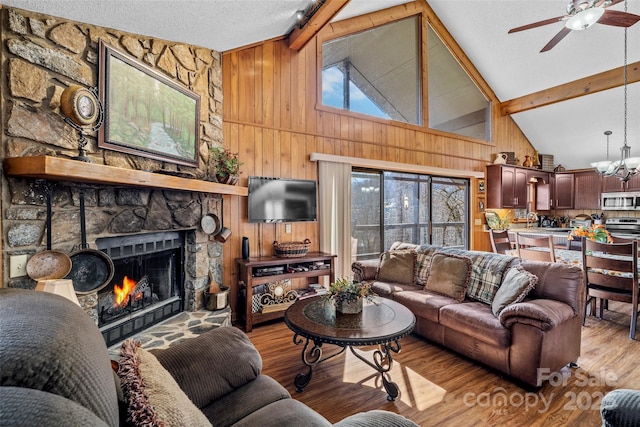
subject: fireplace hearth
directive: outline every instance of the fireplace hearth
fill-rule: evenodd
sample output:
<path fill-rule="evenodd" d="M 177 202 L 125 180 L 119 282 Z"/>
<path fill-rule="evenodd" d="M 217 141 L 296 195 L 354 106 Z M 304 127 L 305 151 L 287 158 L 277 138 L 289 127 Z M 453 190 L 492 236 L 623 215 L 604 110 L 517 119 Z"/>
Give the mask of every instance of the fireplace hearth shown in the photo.
<path fill-rule="evenodd" d="M 96 243 L 98 248 L 110 256 L 114 264 L 114 275 L 112 281 L 98 293 L 98 325 L 108 346 L 123 340 L 179 313 L 184 310 L 184 233 L 169 231 L 98 239 Z"/>

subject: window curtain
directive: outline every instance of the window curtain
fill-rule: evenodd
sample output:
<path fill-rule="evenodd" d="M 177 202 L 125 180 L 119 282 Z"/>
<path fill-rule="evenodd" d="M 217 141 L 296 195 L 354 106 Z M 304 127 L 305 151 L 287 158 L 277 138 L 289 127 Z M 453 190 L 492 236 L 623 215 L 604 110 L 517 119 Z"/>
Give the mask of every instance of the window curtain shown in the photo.
<path fill-rule="evenodd" d="M 351 250 L 352 246 L 351 217 L 351 164 L 319 161 L 319 202 L 320 210 L 319 214 L 320 224 L 320 250 L 326 252 L 337 255 L 335 262 L 335 274 L 336 278 L 346 277 L 351 279 Z"/>

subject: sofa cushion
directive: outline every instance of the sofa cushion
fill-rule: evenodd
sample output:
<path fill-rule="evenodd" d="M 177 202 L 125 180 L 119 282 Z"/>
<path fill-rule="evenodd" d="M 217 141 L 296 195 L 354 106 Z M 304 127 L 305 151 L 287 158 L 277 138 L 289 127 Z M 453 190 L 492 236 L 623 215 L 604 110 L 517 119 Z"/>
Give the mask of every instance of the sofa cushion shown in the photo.
<path fill-rule="evenodd" d="M 68 426 L 97 427 L 108 427 L 113 425 L 107 424 L 88 408 L 60 395 L 30 388 L 1 386 L 0 391 L 0 426 L 27 426 L 31 427 Z"/>
<path fill-rule="evenodd" d="M 472 259 L 473 266 L 469 284 L 467 288 L 467 296 L 475 300 L 491 304 L 496 293 L 502 281 L 503 275 L 511 263 L 518 258 L 499 254 L 477 251 L 471 251 L 454 248 L 443 248 L 438 251 L 466 256 Z"/>
<path fill-rule="evenodd" d="M 162 425 L 179 426 L 211 426 L 204 414 L 195 406 L 181 389 L 171 375 L 167 372 L 153 355 L 140 347 L 140 343 L 130 339 L 122 344 L 120 361 L 118 371 L 127 405 L 127 418 L 135 425 L 141 425 L 158 426 Z"/>
<path fill-rule="evenodd" d="M 166 349 L 153 351 L 160 363 L 169 371 L 180 387 L 199 408 L 203 407 L 256 378 L 262 369 L 262 361 L 260 355 L 244 332 L 234 326 L 225 326 L 210 330 L 194 338 L 186 339 L 173 345 Z M 243 361 L 234 365 L 234 369 L 226 369 L 228 363 L 233 360 Z M 210 372 L 210 375 L 202 375 L 202 372 Z"/>
<path fill-rule="evenodd" d="M 440 309 L 444 306 L 452 304 L 459 304 L 459 302 L 449 297 L 424 290 L 416 290 L 414 291 L 409 291 L 399 292 L 394 295 L 394 300 L 402 304 L 408 308 L 418 317 L 425 318 L 438 324 Z"/>
<path fill-rule="evenodd" d="M 282 400 L 292 400 L 289 392 L 280 384 L 272 378 L 261 373 L 257 378 L 213 401 L 209 404 L 201 409 L 208 419 L 214 423 L 218 427 L 229 426 L 233 425 L 250 414 L 264 407 L 269 407 L 274 402 Z"/>
<path fill-rule="evenodd" d="M 458 301 L 464 300 L 472 269 L 472 263 L 470 258 L 459 255 L 440 253 L 436 252 L 432 257 L 429 272 L 425 286 L 426 290 L 450 297 Z"/>
<path fill-rule="evenodd" d="M 399 250 L 397 251 L 391 251 L 383 252 L 380 256 L 380 261 L 378 271 L 376 276 L 376 280 L 390 282 L 405 284 L 411 284 L 415 283 L 415 276 L 416 254 L 415 250 Z"/>
<path fill-rule="evenodd" d="M 372 291 L 376 294 L 380 296 L 395 299 L 395 295 L 399 292 L 412 291 L 422 290 L 424 288 L 418 285 L 412 284 L 402 284 L 386 282 L 378 281 L 371 281 L 370 283 Z"/>
<path fill-rule="evenodd" d="M 492 310 L 495 316 L 499 316 L 503 309 L 512 304 L 522 301 L 538 281 L 538 277 L 527 271 L 520 265 L 516 265 L 508 270 L 501 285 L 496 294 L 492 303 Z"/>
<path fill-rule="evenodd" d="M 331 423 L 317 412 L 299 401 L 292 399 L 286 399 L 277 401 L 267 406 L 250 413 L 244 418 L 233 424 L 234 427 L 256 427 L 254 426 L 267 427 L 298 426 L 311 427 L 331 427 Z"/>
<path fill-rule="evenodd" d="M 480 341 L 503 348 L 510 346 L 510 330 L 504 327 L 496 317 L 494 316 L 490 306 L 481 302 L 471 301 L 463 303 L 446 305 L 442 307 L 440 311 L 440 324 L 446 327 L 472 337 Z"/>

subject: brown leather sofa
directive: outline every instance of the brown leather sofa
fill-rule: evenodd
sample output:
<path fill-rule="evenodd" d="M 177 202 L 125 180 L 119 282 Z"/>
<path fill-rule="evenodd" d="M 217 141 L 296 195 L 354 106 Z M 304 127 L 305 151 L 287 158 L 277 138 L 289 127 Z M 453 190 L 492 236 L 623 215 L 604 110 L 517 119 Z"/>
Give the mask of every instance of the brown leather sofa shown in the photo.
<path fill-rule="evenodd" d="M 140 355 L 139 366 L 115 377 L 108 351 L 98 327 L 81 308 L 60 296 L 28 290 L 0 288 L 0 426 L 110 426 L 129 425 L 206 426 L 332 426 L 329 422 L 317 412 L 291 397 L 287 390 L 273 379 L 261 373 L 262 361 L 259 354 L 246 335 L 236 327 L 221 327 L 177 343 L 165 350 Z M 376 410 L 354 414 L 333 426 L 380 426 L 408 427 L 417 425 L 396 413 Z M 144 380 L 128 388 L 123 385 L 134 376 L 145 376 Z M 162 379 L 161 383 L 151 388 L 151 376 Z M 167 418 L 159 417 L 161 405 Z M 149 357 L 158 358 L 154 365 L 149 363 Z M 120 368 L 126 365 L 120 358 Z"/>
<path fill-rule="evenodd" d="M 499 315 L 495 315 L 490 304 L 476 300 L 464 295 L 461 301 L 427 290 L 424 285 L 415 283 L 396 283 L 378 280 L 380 260 L 355 261 L 352 265 L 355 281 L 371 281 L 373 289 L 378 295 L 396 300 L 411 309 L 417 318 L 414 332 L 440 345 L 480 362 L 530 386 L 538 387 L 552 373 L 577 360 L 580 354 L 582 318 L 581 314 L 584 306 L 584 287 L 582 270 L 577 267 L 559 263 L 523 261 L 505 255 L 472 251 L 452 250 L 459 255 L 469 255 L 471 259 L 499 261 L 509 268 L 518 264 L 527 271 L 537 276 L 537 282 L 522 301 L 506 306 Z M 437 248 L 430 246 L 420 246 L 396 242 L 390 250 L 416 250 L 418 262 L 416 272 L 429 266 L 420 266 L 421 251 L 427 250 L 447 252 L 448 248 Z M 485 271 L 475 263 L 473 268 L 475 274 L 482 275 Z"/>

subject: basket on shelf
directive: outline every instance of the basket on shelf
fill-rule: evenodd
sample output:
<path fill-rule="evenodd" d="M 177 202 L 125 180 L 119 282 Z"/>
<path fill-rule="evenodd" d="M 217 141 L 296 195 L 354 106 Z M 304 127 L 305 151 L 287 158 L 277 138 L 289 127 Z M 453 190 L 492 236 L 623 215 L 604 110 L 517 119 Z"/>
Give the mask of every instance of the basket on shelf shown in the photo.
<path fill-rule="evenodd" d="M 311 245 L 311 241 L 309 239 L 305 239 L 304 242 L 288 242 L 278 243 L 276 240 L 274 243 L 275 255 L 278 257 L 288 258 L 303 257 L 306 255 Z"/>

